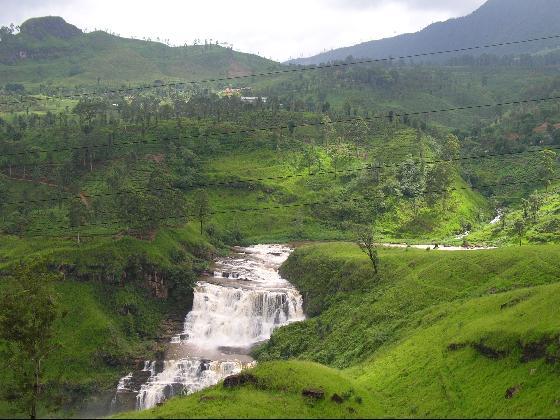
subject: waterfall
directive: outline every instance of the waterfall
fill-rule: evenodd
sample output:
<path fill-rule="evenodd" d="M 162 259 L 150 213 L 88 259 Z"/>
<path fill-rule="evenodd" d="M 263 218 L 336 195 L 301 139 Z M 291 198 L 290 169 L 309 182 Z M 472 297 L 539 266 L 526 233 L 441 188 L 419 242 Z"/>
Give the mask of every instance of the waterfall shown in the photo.
<path fill-rule="evenodd" d="M 216 384 L 223 378 L 255 365 L 248 353 L 254 345 L 269 338 L 275 328 L 304 319 L 301 295 L 290 283 L 280 277 L 277 270 L 289 255 L 291 249 L 278 245 L 259 245 L 248 248 L 239 248 L 234 256 L 217 261 L 214 276 L 199 280 L 194 289 L 193 309 L 186 316 L 182 333 L 172 338 L 169 348 L 167 360 L 159 363 L 147 361 L 142 371 L 149 376 L 139 387 L 132 389 L 132 373 L 121 379 L 117 392 L 136 394 L 136 409 L 144 409 L 152 407 L 173 396 L 186 395 Z"/>

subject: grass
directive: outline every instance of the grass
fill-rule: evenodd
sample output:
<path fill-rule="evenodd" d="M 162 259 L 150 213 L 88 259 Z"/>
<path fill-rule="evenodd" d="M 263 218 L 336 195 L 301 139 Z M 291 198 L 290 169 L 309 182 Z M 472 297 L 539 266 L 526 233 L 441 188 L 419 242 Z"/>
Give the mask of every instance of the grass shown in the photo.
<path fill-rule="evenodd" d="M 560 394 L 560 320 L 556 309 L 560 303 L 560 248 L 556 246 L 531 246 L 486 251 L 454 252 L 389 249 L 381 251 L 382 271 L 374 280 L 368 260 L 352 243 L 330 243 L 305 246 L 296 250 L 282 271 L 307 297 L 308 320 L 276 330 L 270 341 L 255 352 L 261 363 L 249 372 L 258 378 L 257 384 L 227 390 L 220 385 L 191 396 L 173 399 L 151 410 L 124 414 L 120 418 L 174 418 L 243 417 L 276 418 L 290 417 L 321 418 L 378 417 L 449 418 L 558 417 Z M 311 405 L 300 395 L 303 388 L 323 388 L 327 396 L 325 401 Z M 328 397 L 335 392 L 339 395 L 351 395 L 343 405 L 334 404 Z M 357 411 L 345 409 L 345 404 Z"/>
<path fill-rule="evenodd" d="M 136 361 L 151 357 L 160 349 L 154 338 L 158 336 L 162 322 L 171 312 L 184 314 L 189 310 L 191 289 L 197 272 L 205 268 L 210 256 L 217 251 L 191 224 L 182 228 L 160 231 L 152 241 L 143 241 L 131 238 L 84 239 L 79 245 L 75 241 L 59 239 L 46 242 L 43 237 L 32 240 L 4 236 L 0 248 L 0 269 L 7 269 L 11 265 L 20 261 L 30 264 L 45 263 L 66 273 L 63 279 L 55 284 L 63 317 L 57 321 L 54 335 L 60 347 L 46 361 L 44 379 L 51 399 L 69 412 L 87 402 L 89 398 L 115 389 L 118 380 L 135 366 Z M 168 299 L 155 296 L 145 277 L 158 273 L 169 293 Z M 1 364 L 2 389 L 9 388 L 8 367 Z M 13 417 L 10 404 L 0 404 L 0 415 Z"/>
<path fill-rule="evenodd" d="M 231 389 L 224 389 L 221 385 L 186 398 L 172 399 L 162 407 L 141 412 L 127 413 L 116 416 L 116 418 L 285 418 L 358 418 L 371 417 L 374 413 L 381 415 L 379 405 L 364 388 L 359 386 L 345 374 L 336 370 L 310 362 L 291 361 L 289 362 L 270 362 L 261 364 L 249 372 L 257 378 L 257 384 Z M 325 393 L 325 399 L 317 400 L 302 396 L 303 389 L 322 389 Z M 334 394 L 341 396 L 342 402 L 338 403 L 331 400 Z"/>

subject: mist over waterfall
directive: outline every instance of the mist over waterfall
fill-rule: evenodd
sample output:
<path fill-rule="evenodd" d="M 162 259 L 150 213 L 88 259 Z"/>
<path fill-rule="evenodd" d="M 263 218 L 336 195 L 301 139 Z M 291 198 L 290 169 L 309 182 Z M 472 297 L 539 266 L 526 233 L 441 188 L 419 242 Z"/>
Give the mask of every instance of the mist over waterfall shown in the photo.
<path fill-rule="evenodd" d="M 248 355 L 255 344 L 269 339 L 275 328 L 304 319 L 302 298 L 298 291 L 278 274 L 278 269 L 292 251 L 288 248 L 280 245 L 258 245 L 247 248 L 238 248 L 233 256 L 216 261 L 214 274 L 201 279 L 194 288 L 193 308 L 186 316 L 183 331 L 171 339 L 165 361 L 147 361 L 142 372 L 131 373 L 120 380 L 116 395 L 135 395 L 137 409 L 146 409 L 154 406 L 173 396 L 189 394 L 218 383 L 221 379 L 253 366 L 256 362 Z"/>

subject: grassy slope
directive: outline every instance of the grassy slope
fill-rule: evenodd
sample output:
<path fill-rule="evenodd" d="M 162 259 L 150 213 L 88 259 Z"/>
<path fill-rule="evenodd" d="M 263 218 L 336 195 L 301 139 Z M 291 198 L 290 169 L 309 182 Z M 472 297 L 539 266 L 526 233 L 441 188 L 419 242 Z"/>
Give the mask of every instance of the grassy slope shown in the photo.
<path fill-rule="evenodd" d="M 293 361 L 289 362 L 271 362 L 261 364 L 251 371 L 258 379 L 257 385 L 227 390 L 219 386 L 206 390 L 186 398 L 170 400 L 162 407 L 141 412 L 120 414 L 117 418 L 292 418 L 361 418 L 382 413 L 377 402 L 367 393 L 364 387 L 358 385 L 345 374 L 331 368 L 308 362 Z M 325 400 L 315 401 L 301 395 L 302 389 L 319 389 L 325 390 Z M 339 405 L 331 400 L 334 393 L 342 397 L 346 400 Z"/>
<path fill-rule="evenodd" d="M 155 80 L 188 79 L 231 76 L 275 69 L 279 64 L 255 55 L 236 52 L 216 45 L 181 47 L 170 47 L 158 42 L 150 42 L 123 38 L 97 31 L 66 40 L 51 37 L 38 41 L 26 35 L 18 35 L 13 47 L 10 43 L 2 48 L 6 49 L 48 51 L 54 51 L 50 57 L 41 59 L 27 59 L 19 60 L 16 65 L 0 64 L 0 78 L 7 82 L 20 82 L 32 87 L 44 84 L 65 87 L 98 84 L 98 77 L 104 86 L 119 86 L 124 83 L 133 82 L 151 82 Z"/>
<path fill-rule="evenodd" d="M 67 315 L 57 323 L 56 336 L 61 348 L 52 355 L 47 362 L 45 381 L 49 384 L 49 388 L 61 402 L 75 408 L 89 395 L 114 389 L 119 378 L 128 372 L 132 360 L 141 359 L 158 350 L 153 341 L 166 314 L 175 309 L 187 310 L 189 303 L 185 301 L 178 305 L 174 302 L 156 299 L 138 283 L 131 279 L 124 285 L 114 284 L 107 280 L 98 280 L 113 272 L 118 276 L 130 257 L 145 256 L 147 261 L 162 270 L 172 266 L 171 253 L 179 249 L 186 253 L 187 264 L 204 264 L 193 253 L 200 255 L 211 251 L 212 247 L 189 225 L 182 229 L 161 231 L 153 241 L 143 241 L 127 238 L 119 240 L 111 239 L 86 240 L 79 245 L 69 240 L 53 240 L 47 243 L 44 239 L 26 240 L 4 237 L 0 244 L 0 270 L 25 256 L 23 260 L 31 263 L 41 260 L 70 264 L 75 268 L 68 279 L 57 283 L 56 289 L 60 297 L 61 310 Z M 8 404 L 1 404 L 0 415 L 7 416 L 11 415 Z M 85 276 L 91 281 L 75 281 L 78 276 Z M 132 308 L 132 313 L 125 315 L 122 308 Z"/>
<path fill-rule="evenodd" d="M 380 284 L 372 284 L 368 262 L 355 246 L 348 244 L 325 244 L 298 249 L 283 270 L 304 293 L 314 293 L 309 310 L 319 315 L 306 321 L 277 330 L 268 344 L 257 353 L 262 358 L 297 358 L 321 360 L 335 366 L 349 366 L 342 376 L 363 399 L 361 416 L 418 417 L 558 417 L 560 413 L 560 372 L 558 368 L 560 319 L 556 309 L 560 303 L 560 270 L 559 247 L 552 246 L 513 248 L 491 251 L 458 253 L 393 250 L 382 251 L 383 266 Z M 251 400 L 252 390 L 247 389 L 225 390 L 220 385 L 204 393 L 170 401 L 163 406 L 144 413 L 130 413 L 123 416 L 199 417 L 289 417 L 291 412 L 282 409 L 303 404 L 300 381 L 309 380 L 313 387 L 322 387 L 331 392 L 325 375 L 316 379 L 324 367 L 303 362 L 265 362 L 254 371 L 262 382 L 275 381 L 279 378 L 295 384 L 295 389 L 281 391 L 272 386 L 259 388 L 257 402 Z M 324 416 L 323 405 L 304 412 L 307 417 Z M 330 411 L 329 417 L 349 417 L 352 413 Z M 504 398 L 509 387 L 518 389 L 512 399 Z M 298 371 L 299 363 L 304 363 L 305 372 Z M 210 402 L 200 395 L 212 395 Z"/>

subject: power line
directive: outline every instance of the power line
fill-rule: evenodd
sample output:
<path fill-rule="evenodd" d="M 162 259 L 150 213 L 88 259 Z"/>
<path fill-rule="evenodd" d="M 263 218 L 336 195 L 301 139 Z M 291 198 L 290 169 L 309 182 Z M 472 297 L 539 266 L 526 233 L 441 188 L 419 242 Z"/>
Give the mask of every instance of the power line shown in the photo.
<path fill-rule="evenodd" d="M 372 121 L 386 119 L 392 120 L 396 118 L 400 118 L 469 110 L 478 109 L 535 103 L 558 100 L 560 96 L 554 96 L 550 97 L 538 98 L 521 100 L 507 101 L 490 104 L 469 105 L 457 107 L 400 113 L 391 113 L 382 115 L 362 117 L 341 118 L 329 121 L 306 122 L 298 124 L 268 127 L 263 127 L 250 129 L 227 131 L 216 133 L 207 133 L 187 136 L 169 137 L 164 137 L 163 140 L 174 140 L 204 138 L 240 134 L 251 134 L 270 131 L 287 129 L 291 130 L 301 127 L 310 127 L 325 126 L 333 124 L 350 123 L 358 121 Z M 53 149 L 40 149 L 33 151 L 10 153 L 4 154 L 4 156 L 16 156 L 34 153 L 39 153 L 58 152 L 62 151 L 92 149 L 106 147 L 116 147 L 118 144 L 110 143 L 95 145 Z M 143 140 L 139 140 L 128 142 L 118 142 L 119 147 L 123 145 L 144 144 L 151 144 L 163 139 L 149 141 Z"/>
<path fill-rule="evenodd" d="M 238 208 L 209 212 L 206 216 L 212 216 L 225 214 L 268 211 L 289 208 L 312 207 L 312 206 L 330 204 L 340 202 L 360 202 L 371 199 L 371 197 L 362 197 L 360 198 L 348 198 L 340 200 L 334 199 L 321 200 L 313 202 L 276 205 L 263 207 L 247 208 Z M 545 178 L 489 184 L 478 186 L 452 187 L 447 189 L 435 189 L 422 191 L 420 195 L 436 193 L 446 193 L 454 191 L 469 190 L 483 190 L 494 187 L 520 185 L 531 185 L 547 181 L 551 181 L 560 180 L 560 177 Z M 182 216 L 170 217 L 171 216 L 149 219 L 146 220 L 150 221 L 176 220 L 178 219 L 182 220 L 191 217 L 196 218 L 197 214 L 186 214 Z M 118 222 L 114 220 L 100 223 L 91 223 L 84 226 L 109 226 Z M 56 228 L 51 227 L 48 229 L 40 229 L 30 230 L 27 232 L 42 232 L 56 230 Z M 28 236 L 43 236 L 41 235 L 25 235 Z M 68 231 L 68 228 L 61 229 Z M 74 234 L 81 234 L 79 231 Z M 107 234 L 106 235 L 111 236 L 114 234 Z"/>
<path fill-rule="evenodd" d="M 100 92 L 90 92 L 61 95 L 58 96 L 59 99 L 67 99 L 87 97 L 95 95 L 116 94 L 124 93 L 157 88 L 170 87 L 176 88 L 182 86 L 184 86 L 238 80 L 257 77 L 274 76 L 307 71 L 312 71 L 331 68 L 340 68 L 363 64 L 369 64 L 383 62 L 426 57 L 485 49 L 529 43 L 556 39 L 560 39 L 560 34 L 536 38 L 468 47 L 430 52 L 412 54 L 400 56 L 361 60 L 349 62 L 325 64 L 306 67 L 299 67 L 244 75 L 186 81 L 183 82 L 179 81 L 164 83 L 147 85 L 125 88 L 111 89 Z M 37 101 L 48 100 L 49 98 L 38 97 L 19 101 L 4 102 L 0 102 L 0 105 L 11 105 Z"/>

